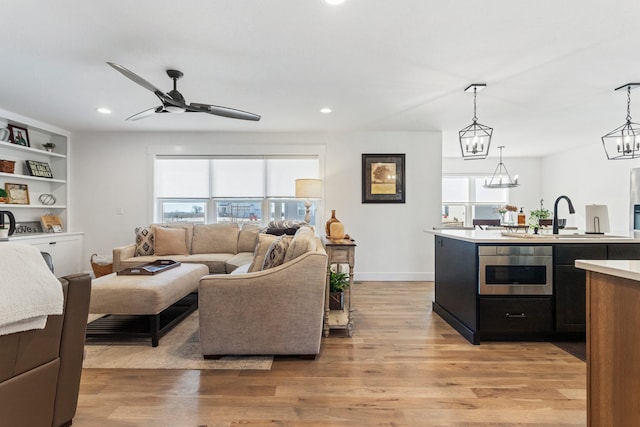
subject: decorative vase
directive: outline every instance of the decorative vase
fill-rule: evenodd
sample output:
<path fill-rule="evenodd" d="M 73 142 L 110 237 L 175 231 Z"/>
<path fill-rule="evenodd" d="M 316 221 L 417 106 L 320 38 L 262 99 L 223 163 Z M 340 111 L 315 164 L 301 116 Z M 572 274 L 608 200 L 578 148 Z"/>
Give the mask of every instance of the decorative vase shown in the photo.
<path fill-rule="evenodd" d="M 331 218 L 326 222 L 325 230 L 326 236 L 327 238 L 331 238 L 331 224 L 337 222 L 341 222 L 336 218 L 335 214 L 335 210 L 330 211 L 332 212 Z"/>
<path fill-rule="evenodd" d="M 330 224 L 330 239 L 335 240 L 343 240 L 345 236 L 344 229 L 344 224 L 338 221 L 337 221 Z"/>

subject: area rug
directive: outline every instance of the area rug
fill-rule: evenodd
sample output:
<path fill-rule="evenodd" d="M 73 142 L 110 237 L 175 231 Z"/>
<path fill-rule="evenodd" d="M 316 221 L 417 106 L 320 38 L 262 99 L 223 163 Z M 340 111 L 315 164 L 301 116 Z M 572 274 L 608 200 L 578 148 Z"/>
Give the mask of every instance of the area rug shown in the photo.
<path fill-rule="evenodd" d="M 152 347 L 149 339 L 143 339 L 108 342 L 104 340 L 88 340 L 85 346 L 86 353 L 82 368 L 139 369 L 187 369 L 210 370 L 270 370 L 273 362 L 273 356 L 226 356 L 216 360 L 205 360 L 202 355 L 200 346 L 198 330 L 199 325 L 198 316 L 198 311 L 197 310 L 160 339 L 158 347 Z"/>

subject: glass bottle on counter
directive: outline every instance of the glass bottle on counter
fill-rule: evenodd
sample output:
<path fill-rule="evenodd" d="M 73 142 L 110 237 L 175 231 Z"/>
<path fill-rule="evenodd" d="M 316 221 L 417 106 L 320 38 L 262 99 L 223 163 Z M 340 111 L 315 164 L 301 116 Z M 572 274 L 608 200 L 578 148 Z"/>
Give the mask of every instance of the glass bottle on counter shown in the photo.
<path fill-rule="evenodd" d="M 526 225 L 526 215 L 523 211 L 523 208 L 521 207 L 517 217 L 517 224 L 520 225 Z"/>

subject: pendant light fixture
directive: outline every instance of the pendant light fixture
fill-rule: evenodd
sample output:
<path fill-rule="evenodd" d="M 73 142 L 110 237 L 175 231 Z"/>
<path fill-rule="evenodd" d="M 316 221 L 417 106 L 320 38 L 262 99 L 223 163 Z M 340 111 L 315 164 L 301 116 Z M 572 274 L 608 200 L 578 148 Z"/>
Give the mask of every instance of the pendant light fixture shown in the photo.
<path fill-rule="evenodd" d="M 517 175 L 512 179 L 508 172 L 506 167 L 502 161 L 502 151 L 505 146 L 499 146 L 498 148 L 500 151 L 500 159 L 498 164 L 494 171 L 492 178 L 487 183 L 487 178 L 485 178 L 484 188 L 511 188 L 519 186 L 518 179 Z"/>
<path fill-rule="evenodd" d="M 630 159 L 640 157 L 640 125 L 636 123 L 631 122 L 630 106 L 631 100 L 630 92 L 633 87 L 640 86 L 640 83 L 628 83 L 615 89 L 616 91 L 620 89 L 627 89 L 627 114 L 625 123 L 602 137 L 602 140 L 605 152 L 609 160 Z"/>
<path fill-rule="evenodd" d="M 484 159 L 488 156 L 493 129 L 477 122 L 478 118 L 476 112 L 477 107 L 476 103 L 477 93 L 485 88 L 487 84 L 481 83 L 476 83 L 468 86 L 464 92 L 473 92 L 474 98 L 474 114 L 472 124 L 459 131 L 459 140 L 462 153 L 462 157 L 466 160 L 477 159 Z"/>

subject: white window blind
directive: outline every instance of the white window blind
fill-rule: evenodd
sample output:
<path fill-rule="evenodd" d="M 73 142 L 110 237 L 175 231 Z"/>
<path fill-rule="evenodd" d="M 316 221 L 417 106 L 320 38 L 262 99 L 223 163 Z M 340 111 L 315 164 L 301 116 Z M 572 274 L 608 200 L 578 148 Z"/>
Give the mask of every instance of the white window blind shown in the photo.
<path fill-rule="evenodd" d="M 302 178 L 319 178 L 319 163 L 317 158 L 266 158 L 266 185 L 267 197 L 282 198 L 290 198 L 295 197 L 295 180 Z"/>
<path fill-rule="evenodd" d="M 264 175 L 265 171 L 265 163 L 263 159 L 250 159 L 215 159 L 211 160 L 212 192 L 211 196 L 217 198 L 261 198 L 265 197 Z"/>
<path fill-rule="evenodd" d="M 209 198 L 209 159 L 157 159 L 156 164 L 156 189 L 157 197 L 168 198 L 180 197 L 181 198 Z"/>

